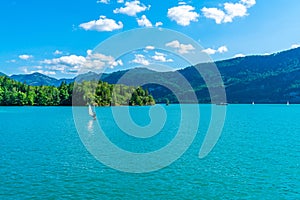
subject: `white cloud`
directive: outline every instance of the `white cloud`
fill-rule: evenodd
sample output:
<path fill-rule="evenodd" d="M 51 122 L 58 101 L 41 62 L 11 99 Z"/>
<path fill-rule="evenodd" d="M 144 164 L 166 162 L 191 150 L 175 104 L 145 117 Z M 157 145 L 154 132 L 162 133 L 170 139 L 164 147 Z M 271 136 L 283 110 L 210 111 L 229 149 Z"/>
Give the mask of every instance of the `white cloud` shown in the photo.
<path fill-rule="evenodd" d="M 18 62 L 14 59 L 6 61 L 8 63 L 14 63 Z"/>
<path fill-rule="evenodd" d="M 92 54 L 93 51 L 89 49 L 89 50 L 86 51 L 86 52 L 88 56 Z"/>
<path fill-rule="evenodd" d="M 43 67 L 41 66 L 33 66 L 33 68 L 39 69 L 43 69 Z"/>
<path fill-rule="evenodd" d="M 178 2 L 179 5 L 186 5 L 186 2 Z"/>
<path fill-rule="evenodd" d="M 48 71 L 40 70 L 36 70 L 34 71 L 29 72 L 32 73 L 36 73 L 36 72 L 46 75 L 56 75 L 56 72 L 54 71 Z"/>
<path fill-rule="evenodd" d="M 117 23 L 115 20 L 106 18 L 106 16 L 99 16 L 101 17 L 97 20 L 94 20 L 89 22 L 80 24 L 79 27 L 83 28 L 85 30 L 93 30 L 101 32 L 104 31 L 110 31 L 108 32 L 115 30 L 124 28 L 123 27 L 123 23 L 120 21 Z"/>
<path fill-rule="evenodd" d="M 226 46 L 223 46 L 219 47 L 217 51 L 220 53 L 223 53 L 228 52 L 228 48 Z"/>
<path fill-rule="evenodd" d="M 156 51 L 154 56 L 151 57 L 156 61 L 163 62 L 173 62 L 173 59 L 167 59 L 165 54 L 157 52 Z"/>
<path fill-rule="evenodd" d="M 149 21 L 145 15 L 141 15 L 143 16 L 139 19 L 137 19 L 138 25 L 144 27 L 152 27 L 152 23 Z"/>
<path fill-rule="evenodd" d="M 117 3 L 124 3 L 124 0 L 117 0 Z"/>
<path fill-rule="evenodd" d="M 172 41 L 166 44 L 167 47 L 170 47 L 175 49 L 181 54 L 186 54 L 195 49 L 193 46 L 194 45 L 188 44 L 182 44 L 177 40 L 173 40 L 175 41 Z"/>
<path fill-rule="evenodd" d="M 69 55 L 71 56 L 63 56 L 59 58 L 49 59 L 42 61 L 42 64 L 45 64 L 49 66 L 47 68 L 54 71 L 59 71 L 62 73 L 77 72 L 84 66 L 87 61 L 85 57 L 81 56 L 73 55 Z"/>
<path fill-rule="evenodd" d="M 241 54 L 237 54 L 233 56 L 235 57 L 233 58 L 238 58 L 245 57 L 247 55 Z"/>
<path fill-rule="evenodd" d="M 158 27 L 163 25 L 163 23 L 159 21 L 160 22 L 156 22 L 155 25 L 155 27 Z"/>
<path fill-rule="evenodd" d="M 68 56 L 63 56 L 59 58 L 49 59 L 44 60 L 42 63 L 50 65 L 66 65 L 70 66 L 81 65 L 85 62 L 86 62 L 86 58 L 82 56 L 72 55 Z"/>
<path fill-rule="evenodd" d="M 19 55 L 19 58 L 23 60 L 27 60 L 31 58 L 33 58 L 33 56 L 32 55 L 22 54 L 24 55 Z"/>
<path fill-rule="evenodd" d="M 177 40 L 173 40 L 175 41 L 172 41 L 166 44 L 167 47 L 179 48 L 180 46 L 180 42 Z"/>
<path fill-rule="evenodd" d="M 176 21 L 176 23 L 183 26 L 188 26 L 193 20 L 194 22 L 198 21 L 199 14 L 195 12 L 194 13 L 195 8 L 189 5 L 182 5 L 168 9 L 168 16 L 172 21 Z"/>
<path fill-rule="evenodd" d="M 225 13 L 223 11 L 216 8 L 207 8 L 205 7 L 201 9 L 201 10 L 203 14 L 206 18 L 213 19 L 215 20 L 217 24 L 221 24 L 225 16 Z"/>
<path fill-rule="evenodd" d="M 44 67 L 47 68 L 49 70 L 53 71 L 57 71 L 64 72 L 67 67 L 63 65 L 57 65 L 53 66 L 48 66 Z"/>
<path fill-rule="evenodd" d="M 249 8 L 255 5 L 256 4 L 256 0 L 241 0 L 240 2 L 246 6 L 248 8 Z"/>
<path fill-rule="evenodd" d="M 225 3 L 224 6 L 225 12 L 226 10 L 226 15 L 223 20 L 225 22 L 223 23 L 232 22 L 235 17 L 240 17 L 247 16 L 247 7 L 245 5 L 238 3 L 232 4 L 234 3 Z"/>
<path fill-rule="evenodd" d="M 264 53 L 261 55 L 266 56 L 273 55 L 270 53 Z"/>
<path fill-rule="evenodd" d="M 226 46 L 222 46 L 217 49 L 208 48 L 201 51 L 209 55 L 213 55 L 217 53 L 222 53 L 220 54 L 227 52 L 228 52 L 228 48 Z"/>
<path fill-rule="evenodd" d="M 140 54 L 136 54 L 135 57 L 135 59 L 131 61 L 133 62 L 131 63 L 135 63 L 140 64 L 146 66 L 150 65 L 150 62 L 146 59 L 144 55 Z"/>
<path fill-rule="evenodd" d="M 58 50 L 57 49 L 54 53 L 55 55 L 59 55 L 63 54 L 63 52 Z"/>
<path fill-rule="evenodd" d="M 43 67 L 41 66 L 34 66 L 31 68 L 36 68 L 40 70 L 28 70 L 28 67 L 22 67 L 21 70 L 26 74 L 38 73 L 46 75 L 56 75 L 56 72 L 54 71 L 47 71 L 40 69 Z"/>
<path fill-rule="evenodd" d="M 109 4 L 110 0 L 98 0 L 97 3 Z"/>
<path fill-rule="evenodd" d="M 202 50 L 202 52 L 208 54 L 208 55 L 212 55 L 216 53 L 218 51 L 216 50 L 211 48 L 207 48 L 207 49 Z"/>
<path fill-rule="evenodd" d="M 136 16 L 136 14 L 144 11 L 147 9 L 150 9 L 151 6 L 150 5 L 147 7 L 143 4 L 139 3 L 141 2 L 137 0 L 129 2 L 127 2 L 125 3 L 125 7 L 117 8 L 114 10 L 112 11 L 116 14 L 119 13 L 128 15 L 129 16 Z"/>
<path fill-rule="evenodd" d="M 115 58 L 111 56 L 106 55 L 99 53 L 92 53 L 91 50 L 88 50 L 87 53 L 86 61 L 82 67 L 83 68 L 94 69 L 99 70 L 104 68 L 105 67 L 114 68 L 118 66 L 123 66 L 123 64 L 122 60 L 115 60 Z"/>
<path fill-rule="evenodd" d="M 116 67 L 120 65 L 121 66 L 123 66 L 123 61 L 122 60 L 118 60 L 113 62 L 112 63 L 110 67 L 111 68 L 112 68 Z"/>
<path fill-rule="evenodd" d="M 207 8 L 205 7 L 201 9 L 202 12 L 205 17 L 210 19 L 214 19 L 217 24 L 226 23 L 232 22 L 234 18 L 239 17 L 243 17 L 248 15 L 247 10 L 256 4 L 256 1 L 254 0 L 240 0 L 240 2 L 236 3 L 228 3 L 228 2 L 223 4 L 223 10 L 216 8 Z"/>
<path fill-rule="evenodd" d="M 104 69 L 105 67 L 114 68 L 118 66 L 123 66 L 123 64 L 122 60 L 115 60 L 112 56 L 106 55 L 99 53 L 94 53 L 90 50 L 87 50 L 87 57 L 75 55 L 63 56 L 59 58 L 49 59 L 42 61 L 42 65 L 43 64 L 47 65 L 47 69 L 54 71 L 59 71 L 63 73 L 67 73 L 71 72 L 76 73 L 81 70 L 84 71 L 94 70 L 95 71 Z"/>
<path fill-rule="evenodd" d="M 291 49 L 298 48 L 300 47 L 300 44 L 294 44 L 290 47 L 293 48 Z"/>
<path fill-rule="evenodd" d="M 154 50 L 156 48 L 153 46 L 149 46 L 151 45 L 147 46 L 144 48 L 147 50 Z"/>

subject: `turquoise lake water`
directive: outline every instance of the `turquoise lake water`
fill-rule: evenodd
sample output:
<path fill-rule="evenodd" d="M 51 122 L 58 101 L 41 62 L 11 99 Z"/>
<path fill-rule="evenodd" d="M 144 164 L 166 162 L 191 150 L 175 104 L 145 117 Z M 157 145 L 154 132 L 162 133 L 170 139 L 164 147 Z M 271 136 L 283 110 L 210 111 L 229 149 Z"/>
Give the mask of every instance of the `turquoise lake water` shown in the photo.
<path fill-rule="evenodd" d="M 198 154 L 209 123 L 210 115 L 210 105 L 201 105 L 200 109 L 201 117 L 199 130 L 195 139 L 190 147 L 180 158 L 170 165 L 158 171 L 138 174 L 121 172 L 110 168 L 97 161 L 85 148 L 76 130 L 71 107 L 0 107 L 0 199 L 62 199 L 66 198 L 79 199 L 300 199 L 300 105 L 228 105 L 225 125 L 221 136 L 215 147 L 206 158 L 200 159 Z M 161 133 L 148 139 L 134 139 L 125 134 L 115 126 L 109 113 L 109 108 L 95 108 L 99 118 L 104 117 L 103 129 L 110 140 L 121 148 L 134 152 L 149 152 L 161 148 L 170 142 L 175 135 L 180 119 L 179 105 L 172 105 L 166 107 L 167 121 Z M 131 116 L 139 125 L 147 125 L 150 121 L 148 114 L 149 107 L 135 107 L 130 109 Z M 162 116 L 151 116 L 158 118 Z"/>

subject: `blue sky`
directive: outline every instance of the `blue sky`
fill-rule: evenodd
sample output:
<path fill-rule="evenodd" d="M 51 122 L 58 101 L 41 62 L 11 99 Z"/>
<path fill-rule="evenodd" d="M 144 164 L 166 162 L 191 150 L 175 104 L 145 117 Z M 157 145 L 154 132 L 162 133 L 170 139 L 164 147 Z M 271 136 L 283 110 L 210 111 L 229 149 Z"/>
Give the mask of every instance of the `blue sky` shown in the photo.
<path fill-rule="evenodd" d="M 117 0 L 78 0 L 74 1 L 68 0 L 26 0 L 6 0 L 0 2 L 0 16 L 1 22 L 0 37 L 0 71 L 9 74 L 40 72 L 55 77 L 72 77 L 76 75 L 76 70 L 81 67 L 81 63 L 86 61 L 91 54 L 91 50 L 104 40 L 116 34 L 129 30 L 141 27 L 158 27 L 170 29 L 183 33 L 197 41 L 214 60 L 218 60 L 230 58 L 237 56 L 256 54 L 266 54 L 296 47 L 300 44 L 300 0 L 275 0 L 271 1 L 261 0 L 202 0 L 186 1 L 164 0 L 160 1 L 154 0 L 127 1 Z M 99 56 L 113 66 L 111 70 L 121 70 L 134 63 L 141 65 L 147 65 L 147 58 L 140 53 L 135 53 L 131 58 L 115 60 L 107 55 Z M 150 58 L 163 63 L 171 63 L 177 60 L 164 53 L 152 50 Z"/>

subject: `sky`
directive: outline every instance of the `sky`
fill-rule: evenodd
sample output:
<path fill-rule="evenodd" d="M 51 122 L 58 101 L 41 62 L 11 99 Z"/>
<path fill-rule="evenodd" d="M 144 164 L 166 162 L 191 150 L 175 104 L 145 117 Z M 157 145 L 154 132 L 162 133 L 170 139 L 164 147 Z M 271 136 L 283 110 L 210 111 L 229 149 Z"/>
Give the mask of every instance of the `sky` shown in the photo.
<path fill-rule="evenodd" d="M 147 66 L 153 63 L 164 65 L 178 66 L 179 61 L 175 55 L 170 55 L 166 52 L 156 50 L 154 46 L 145 46 L 145 49 L 133 52 L 120 58 L 93 52 L 92 50 L 100 43 L 118 34 L 138 28 L 158 28 L 174 30 L 184 34 L 197 42 L 203 48 L 202 52 L 206 53 L 215 61 L 241 56 L 257 54 L 264 55 L 300 46 L 300 0 L 275 0 L 271 1 L 261 0 L 188 0 L 184 1 L 166 0 L 159 1 L 155 0 L 65 0 L 5 0 L 0 2 L 0 72 L 10 75 L 38 72 L 57 78 L 68 78 L 76 76 L 83 67 L 87 70 L 109 66 L 109 71 L 119 71 L 136 65 Z M 169 45 L 177 48 L 179 54 L 184 54 L 194 49 L 192 45 L 173 40 Z"/>

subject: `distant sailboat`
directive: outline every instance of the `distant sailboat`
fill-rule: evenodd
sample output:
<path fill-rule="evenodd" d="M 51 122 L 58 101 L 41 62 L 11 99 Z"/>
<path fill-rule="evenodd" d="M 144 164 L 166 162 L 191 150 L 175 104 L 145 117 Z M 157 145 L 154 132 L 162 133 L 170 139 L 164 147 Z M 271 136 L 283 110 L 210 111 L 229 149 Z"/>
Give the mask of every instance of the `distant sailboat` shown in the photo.
<path fill-rule="evenodd" d="M 290 104 L 288 100 L 287 102 L 287 106 L 291 105 Z"/>
<path fill-rule="evenodd" d="M 89 105 L 88 110 L 89 115 L 92 117 L 93 117 L 94 121 L 96 118 L 96 114 L 92 109 L 91 105 Z"/>
<path fill-rule="evenodd" d="M 221 106 L 227 106 L 229 104 L 225 102 L 219 102 L 221 103 L 216 103 L 216 105 Z"/>
<path fill-rule="evenodd" d="M 255 105 L 255 102 L 253 100 L 252 105 Z"/>

